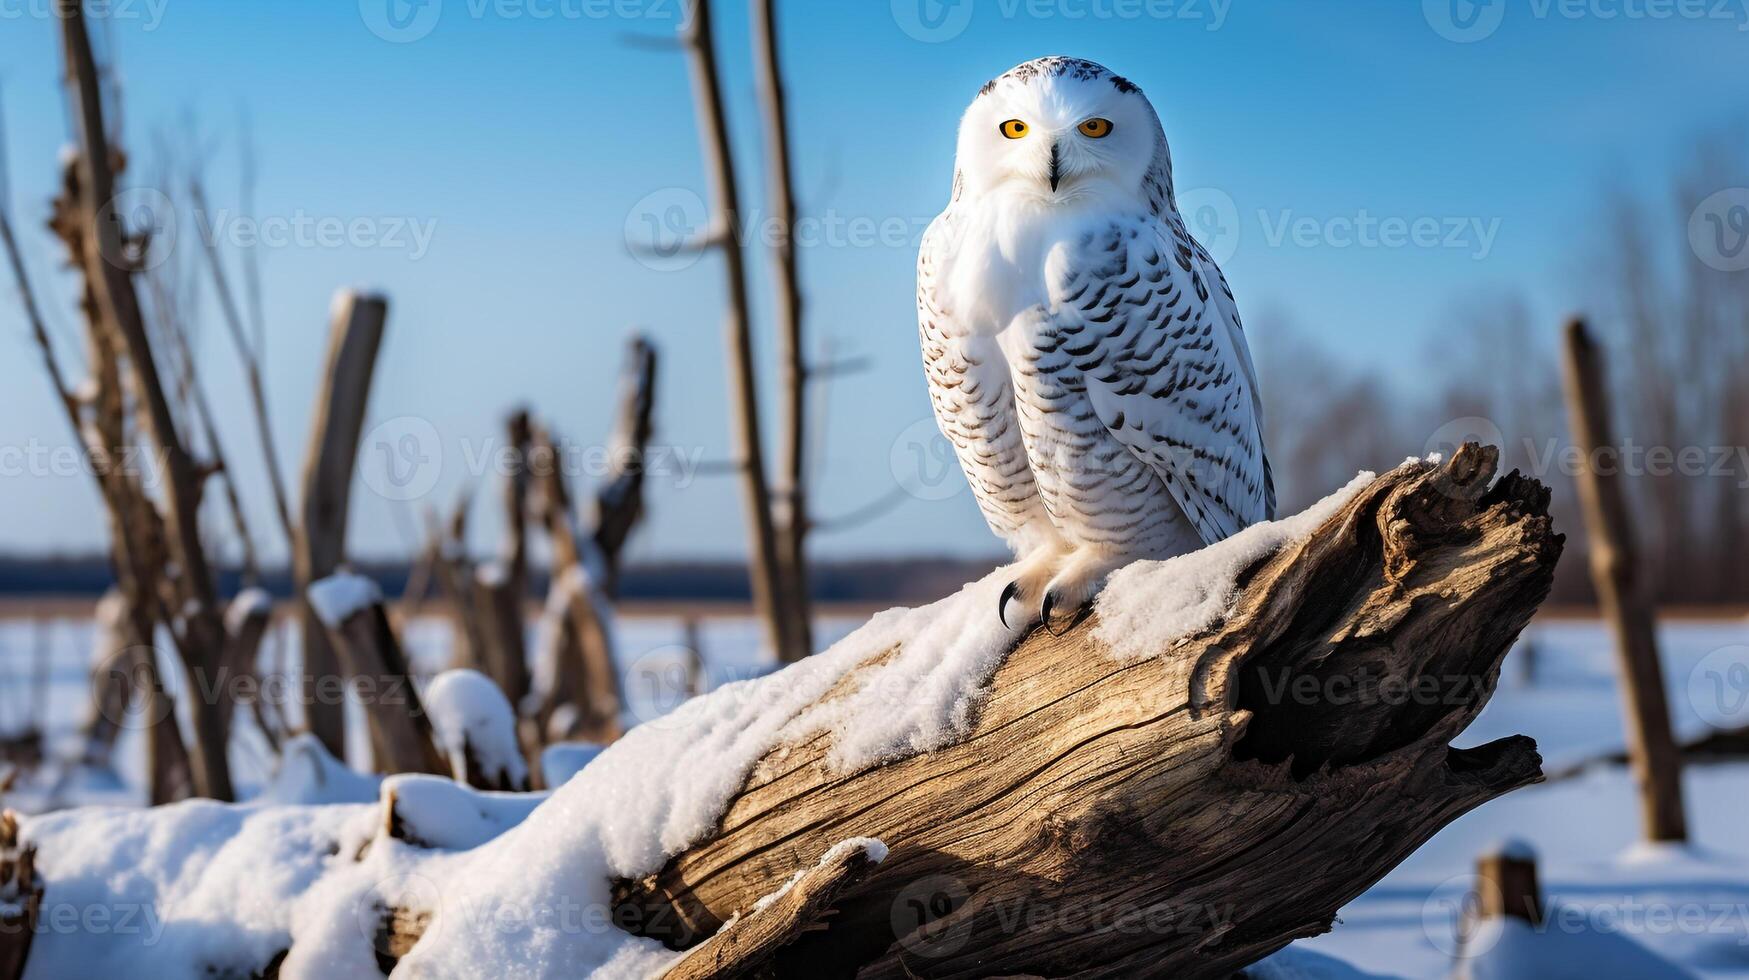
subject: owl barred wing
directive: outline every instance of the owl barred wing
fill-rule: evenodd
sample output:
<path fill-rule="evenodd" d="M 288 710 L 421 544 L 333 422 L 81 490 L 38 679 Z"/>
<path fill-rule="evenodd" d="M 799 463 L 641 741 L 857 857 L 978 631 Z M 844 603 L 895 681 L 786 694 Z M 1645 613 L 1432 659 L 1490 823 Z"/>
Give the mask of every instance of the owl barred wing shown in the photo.
<path fill-rule="evenodd" d="M 1204 247 L 1180 227 L 1177 234 L 1184 235 L 1193 247 L 1195 263 L 1199 266 L 1206 280 L 1213 283 L 1209 302 L 1215 309 L 1217 317 L 1227 324 L 1229 337 L 1239 354 L 1245 380 L 1251 392 L 1253 412 L 1259 434 L 1262 430 L 1264 416 L 1261 400 L 1261 391 L 1253 359 L 1246 340 L 1235 297 L 1223 273 Z M 1264 519 L 1274 519 L 1277 508 L 1276 490 L 1270 463 L 1266 450 L 1262 456 L 1265 497 Z"/>
<path fill-rule="evenodd" d="M 1052 322 L 1063 347 L 1081 376 L 1091 408 L 1112 436 L 1155 471 L 1205 543 L 1213 543 L 1272 515 L 1273 491 L 1262 440 L 1254 374 L 1234 306 L 1214 264 L 1178 223 L 1142 215 L 1115 221 L 1059 252 L 1052 264 Z"/>

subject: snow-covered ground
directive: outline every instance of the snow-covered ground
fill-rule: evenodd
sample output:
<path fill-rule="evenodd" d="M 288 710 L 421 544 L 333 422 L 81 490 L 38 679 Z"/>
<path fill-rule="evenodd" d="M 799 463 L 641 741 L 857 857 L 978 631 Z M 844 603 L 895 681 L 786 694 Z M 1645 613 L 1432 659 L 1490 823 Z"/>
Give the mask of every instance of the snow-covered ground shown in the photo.
<path fill-rule="evenodd" d="M 1568 780 L 1518 791 L 1455 822 L 1344 911 L 1334 932 L 1294 947 L 1338 958 L 1368 973 L 1410 977 L 1451 975 L 1458 923 L 1476 857 L 1505 837 L 1526 840 L 1537 849 L 1547 904 L 1560 911 L 1540 934 L 1482 933 L 1470 939 L 1521 965 L 1538 950 L 1574 967 L 1576 976 L 1591 975 L 1573 949 L 1598 949 L 1594 933 L 1620 933 L 1699 977 L 1749 977 L 1749 763 L 1690 766 L 1685 781 L 1694 846 L 1684 853 L 1636 847 L 1637 813 L 1630 776 L 1618 766 L 1600 766 Z M 1475 744 L 1519 731 L 1537 739 L 1550 773 L 1620 749 L 1623 743 L 1609 633 L 1600 621 L 1543 619 L 1534 623 L 1507 662 L 1499 692 L 1459 744 Z M 47 720 L 51 757 L 77 753 L 77 727 L 90 709 L 85 659 L 93 634 L 88 620 L 0 621 L 0 734 L 29 718 Z M 1682 736 L 1700 735 L 1712 724 L 1749 725 L 1749 621 L 1674 621 L 1662 627 L 1665 668 L 1675 725 Z M 688 658 L 685 624 L 677 618 L 632 617 L 616 622 L 618 653 L 631 715 L 639 722 L 661 716 L 683 702 Z M 760 654 L 756 623 L 735 617 L 699 620 L 699 643 L 710 687 L 764 673 L 772 667 Z M 89 773 L 64 769 L 62 781 L 24 781 L 5 803 L 24 810 L 81 803 L 128 803 L 140 799 L 139 785 L 96 779 Z M 444 666 L 450 646 L 448 625 L 439 618 L 421 618 L 405 630 L 406 644 L 422 672 Z M 269 777 L 267 756 L 245 733 L 233 753 L 241 784 L 260 787 Z M 138 773 L 139 738 L 131 731 L 118 747 L 118 766 L 124 774 Z M 1328 963 L 1307 955 L 1282 962 L 1280 975 L 1317 975 Z M 818 642 L 828 644 L 860 624 L 858 620 L 831 617 L 820 624 Z M 290 625 L 275 631 L 268 656 L 274 648 L 296 649 Z M 1619 973 L 1633 961 L 1619 951 L 1610 960 Z M 1501 975 L 1483 959 L 1472 974 Z"/>

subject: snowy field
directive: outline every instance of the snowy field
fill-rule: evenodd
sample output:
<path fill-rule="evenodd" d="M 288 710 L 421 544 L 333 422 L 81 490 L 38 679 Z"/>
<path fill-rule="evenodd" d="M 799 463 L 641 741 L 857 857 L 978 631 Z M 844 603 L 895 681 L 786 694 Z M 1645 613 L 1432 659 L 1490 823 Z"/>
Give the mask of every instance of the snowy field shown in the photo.
<path fill-rule="evenodd" d="M 1554 783 L 1520 790 L 1455 822 L 1346 910 L 1334 932 L 1296 946 L 1339 958 L 1370 974 L 1411 977 L 1449 976 L 1460 915 L 1476 856 L 1508 837 L 1526 842 L 1537 850 L 1547 904 L 1562 911 L 1539 936 L 1477 936 L 1471 944 L 1495 944 L 1502 952 L 1527 943 L 1549 951 L 1606 932 L 1623 933 L 1699 977 L 1749 977 L 1749 762 L 1690 766 L 1685 781 L 1694 847 L 1682 853 L 1637 847 L 1637 811 L 1630 776 L 1619 766 L 1601 765 Z M 1536 738 L 1550 774 L 1617 751 L 1623 746 L 1610 639 L 1602 622 L 1547 619 L 1535 622 L 1506 662 L 1500 690 L 1459 744 L 1476 744 L 1515 732 Z M 88 620 L 0 621 L 0 735 L 36 719 L 46 723 L 50 758 L 68 758 L 79 751 L 78 726 L 90 709 L 85 663 L 93 630 Z M 1749 723 L 1749 622 L 1675 621 L 1662 627 L 1666 674 L 1678 735 L 1693 738 L 1714 727 Z M 676 617 L 625 617 L 616 624 L 617 650 L 631 715 L 640 722 L 659 717 L 685 700 L 688 625 Z M 118 748 L 119 781 L 52 764 L 38 778 L 23 780 L 5 804 L 27 811 L 88 803 L 125 803 L 139 800 L 139 737 L 130 731 Z M 708 617 L 695 621 L 708 686 L 762 674 L 772 667 L 760 657 L 757 624 L 737 617 Z M 404 639 L 421 673 L 444 667 L 451 649 L 447 622 L 428 617 L 409 623 Z M 245 721 L 233 751 L 240 785 L 257 788 L 271 777 L 269 755 Z M 279 627 L 263 651 L 266 662 L 282 672 L 296 639 L 290 624 Z M 826 645 L 860 624 L 860 619 L 830 618 L 821 622 L 817 642 Z"/>

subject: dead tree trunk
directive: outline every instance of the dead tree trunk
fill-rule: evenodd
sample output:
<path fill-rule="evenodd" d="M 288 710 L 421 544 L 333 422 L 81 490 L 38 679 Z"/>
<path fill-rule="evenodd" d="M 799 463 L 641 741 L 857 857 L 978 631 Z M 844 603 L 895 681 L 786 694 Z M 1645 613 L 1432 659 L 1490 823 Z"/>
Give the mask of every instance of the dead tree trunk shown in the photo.
<path fill-rule="evenodd" d="M 321 391 L 317 399 L 303 471 L 301 512 L 294 557 L 295 584 L 301 596 L 313 582 L 333 573 L 343 561 L 349 503 L 356 457 L 376 359 L 386 319 L 386 299 L 347 292 L 336 298 Z M 338 676 L 339 662 L 325 630 L 307 605 L 303 611 L 302 648 L 302 679 L 307 727 L 336 758 L 345 758 L 344 704 L 327 702 L 319 695 L 324 678 Z"/>
<path fill-rule="evenodd" d="M 545 461 L 537 464 L 540 506 L 552 548 L 552 577 L 548 605 L 555 614 L 562 608 L 562 633 L 549 665 L 539 722 L 543 733 L 556 710 L 569 704 L 577 714 L 561 736 L 608 744 L 623 734 L 621 682 L 613 661 L 602 583 L 606 563 L 594 551 L 593 538 L 581 536 L 570 511 L 569 497 L 556 444 L 546 429 L 535 427 L 533 447 L 537 458 Z"/>
<path fill-rule="evenodd" d="M 142 241 L 115 214 L 117 154 L 106 129 L 101 82 L 87 31 L 82 0 L 57 0 L 56 13 L 61 32 L 71 110 L 78 146 L 75 195 L 69 197 L 73 213 L 57 216 L 72 221 L 70 236 L 79 240 L 90 316 L 102 323 L 125 356 L 144 432 L 159 451 L 164 477 L 162 539 L 165 556 L 178 572 L 158 599 L 175 610 L 182 628 L 171 632 L 184 668 L 195 685 L 208 683 L 221 660 L 224 635 L 213 579 L 200 534 L 198 515 L 206 472 L 197 466 L 181 436 L 161 380 L 133 278 Z M 188 754 L 195 793 L 226 801 L 233 796 L 221 706 L 212 698 L 189 698 L 193 737 Z"/>
<path fill-rule="evenodd" d="M 701 142 L 712 192 L 709 244 L 719 246 L 724 258 L 727 301 L 724 324 L 730 382 L 730 411 L 737 468 L 741 472 L 750 540 L 748 565 L 754 608 L 765 626 L 769 646 L 786 662 L 802 656 L 791 652 L 794 634 L 782 579 L 765 464 L 754 363 L 743 243 L 738 235 L 742 216 L 714 48 L 709 0 L 692 0 L 690 15 L 681 32 L 692 77 Z"/>
<path fill-rule="evenodd" d="M 1548 491 L 1517 474 L 1493 482 L 1497 453 L 1469 445 L 1441 466 L 1412 462 L 1373 481 L 1307 539 L 1260 561 L 1239 578 L 1243 590 L 1226 620 L 1144 660 L 1117 660 L 1094 638 L 1097 616 L 1058 637 L 1036 630 L 998 668 L 968 736 L 948 748 L 845 774 L 829 769 L 830 732 L 774 751 L 757 764 L 709 839 L 686 850 L 649 879 L 616 883 L 617 920 L 680 949 L 703 942 L 741 910 L 743 933 L 759 919 L 754 903 L 845 839 L 878 838 L 891 854 L 834 902 L 836 914 L 808 923 L 770 963 L 775 976 L 942 977 L 1223 977 L 1296 939 L 1328 931 L 1336 912 L 1458 815 L 1542 776 L 1534 742 L 1520 735 L 1466 750 L 1449 745 L 1492 695 L 1502 657 L 1547 593 L 1563 542 L 1547 518 Z M 854 690 L 854 674 L 826 697 Z"/>
<path fill-rule="evenodd" d="M 571 515 L 570 495 L 557 445 L 545 429 L 532 428 L 530 463 L 536 509 L 553 545 L 553 575 L 548 602 L 549 615 L 560 613 L 561 621 L 547 624 L 561 632 L 545 655 L 542 699 L 535 716 L 541 738 L 611 741 L 620 734 L 622 696 L 605 613 L 617 592 L 623 548 L 644 510 L 645 456 L 652 432 L 658 357 L 654 348 L 643 336 L 632 336 L 620 385 L 618 415 L 609 443 L 610 470 L 596 488 L 590 509 L 590 528 L 580 531 Z M 556 712 L 567 704 L 576 710 L 572 720 L 556 733 L 549 728 Z"/>
<path fill-rule="evenodd" d="M 1643 825 L 1647 838 L 1653 841 L 1685 841 L 1687 834 L 1681 783 L 1681 760 L 1672 732 L 1655 631 L 1655 617 L 1643 581 L 1618 465 L 1605 474 L 1598 454 L 1616 445 L 1609 415 L 1609 397 L 1602 356 L 1581 320 L 1569 323 L 1565 339 L 1567 400 L 1574 440 L 1584 462 L 1577 483 L 1588 532 L 1588 550 L 1592 575 L 1605 616 L 1614 628 L 1630 759 L 1640 793 Z"/>
<path fill-rule="evenodd" d="M 655 348 L 644 336 L 634 335 L 627 341 L 626 356 L 619 384 L 617 417 L 609 442 L 609 468 L 594 492 L 590 533 L 604 565 L 605 581 L 601 584 L 609 597 L 617 596 L 622 552 L 629 536 L 644 514 L 644 487 L 647 475 L 646 454 L 653 431 L 658 359 Z"/>
<path fill-rule="evenodd" d="M 532 435 L 529 413 L 517 410 L 509 420 L 507 449 L 511 455 L 504 485 L 505 538 L 500 560 L 481 567 L 476 574 L 474 607 L 480 620 L 486 646 L 480 667 L 497 685 L 515 709 L 522 705 L 532 688 L 525 640 L 524 617 L 528 585 L 528 551 L 527 520 L 530 497 L 528 451 Z"/>
<path fill-rule="evenodd" d="M 774 245 L 775 305 L 781 385 L 778 478 L 775 498 L 777 549 L 787 610 L 786 623 L 791 633 L 785 653 L 794 658 L 813 652 L 811 606 L 805 547 L 810 521 L 807 487 L 807 392 L 809 373 L 803 344 L 802 315 L 803 306 L 794 233 L 795 208 L 784 88 L 774 0 L 751 0 L 752 28 L 766 141 L 766 164 L 770 173 L 769 204 L 778 232 Z"/>

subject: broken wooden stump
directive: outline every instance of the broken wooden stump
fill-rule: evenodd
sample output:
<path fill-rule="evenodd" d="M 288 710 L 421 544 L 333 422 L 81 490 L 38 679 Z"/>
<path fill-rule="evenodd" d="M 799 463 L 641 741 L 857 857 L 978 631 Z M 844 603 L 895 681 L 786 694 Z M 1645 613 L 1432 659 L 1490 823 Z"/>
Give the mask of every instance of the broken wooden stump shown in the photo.
<path fill-rule="evenodd" d="M 372 581 L 344 571 L 312 584 L 307 592 L 310 607 L 325 629 L 348 678 L 358 693 L 369 726 L 374 766 L 380 772 L 448 774 L 449 768 L 435 744 L 432 728 L 411 679 L 406 657 L 390 625 L 380 592 Z M 321 688 L 316 692 L 331 704 L 343 704 L 329 689 Z"/>
<path fill-rule="evenodd" d="M 1476 874 L 1475 914 L 1480 919 L 1513 917 L 1534 926 L 1543 923 L 1544 915 L 1535 851 L 1526 844 L 1509 840 L 1478 858 Z"/>

